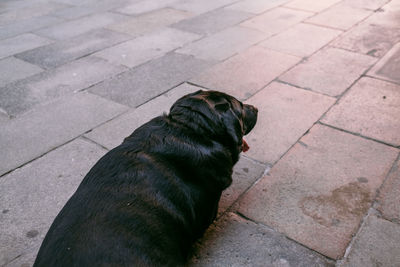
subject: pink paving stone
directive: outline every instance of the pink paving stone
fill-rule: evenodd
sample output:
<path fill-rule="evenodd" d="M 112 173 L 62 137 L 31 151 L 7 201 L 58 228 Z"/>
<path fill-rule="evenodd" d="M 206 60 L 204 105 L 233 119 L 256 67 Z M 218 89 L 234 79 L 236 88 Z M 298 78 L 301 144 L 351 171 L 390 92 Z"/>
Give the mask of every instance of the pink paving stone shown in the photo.
<path fill-rule="evenodd" d="M 379 193 L 378 202 L 378 209 L 386 219 L 392 220 L 400 223 L 400 160 L 398 160 L 392 169 L 389 175 Z"/>
<path fill-rule="evenodd" d="M 253 28 L 263 32 L 270 36 L 277 33 L 282 31 L 300 22 L 313 15 L 313 13 L 285 8 L 278 7 L 278 8 L 273 9 L 240 24 L 242 26 Z"/>
<path fill-rule="evenodd" d="M 400 43 L 398 43 L 370 70 L 368 74 L 375 77 L 390 81 L 395 83 L 400 84 Z M 400 29 L 396 29 L 400 33 Z"/>
<path fill-rule="evenodd" d="M 391 83 L 370 78 L 363 78 L 353 86 L 350 90 L 340 101 L 340 102 L 331 109 L 322 120 L 323 123 L 339 128 L 359 134 L 397 146 L 400 146 L 400 86 Z"/>
<path fill-rule="evenodd" d="M 347 30 L 357 23 L 361 21 L 371 14 L 372 11 L 364 10 L 366 9 L 357 8 L 344 4 L 338 4 L 326 10 L 307 20 L 306 22 L 308 22 L 319 25 L 326 26 L 338 29 Z"/>
<path fill-rule="evenodd" d="M 259 111 L 257 124 L 250 134 L 245 138 L 251 149 L 245 154 L 248 156 L 259 161 L 273 164 L 310 128 L 335 101 L 334 98 L 286 85 L 281 83 L 273 82 L 251 98 L 247 102 L 257 107 Z"/>
<path fill-rule="evenodd" d="M 379 11 L 380 12 L 375 12 L 372 16 L 367 19 L 368 22 L 392 28 L 400 28 L 400 1 L 390 1 L 389 3 L 382 7 Z"/>
<path fill-rule="evenodd" d="M 302 244 L 331 258 L 336 259 L 342 257 L 348 244 L 370 206 L 377 189 L 381 184 L 398 154 L 399 150 L 382 144 L 317 124 L 271 169 L 270 173 L 265 176 L 251 189 L 244 196 L 236 207 L 240 213 L 253 220 L 270 226 Z"/>
<path fill-rule="evenodd" d="M 376 62 L 376 58 L 347 51 L 340 49 L 330 47 L 320 51 L 313 55 L 305 62 L 298 65 L 280 77 L 281 80 L 289 83 L 295 85 L 333 96 L 340 95 L 374 63 Z"/>
<path fill-rule="evenodd" d="M 274 36 L 263 42 L 260 45 L 274 50 L 293 55 L 300 56 L 308 56 L 318 50 L 331 41 L 340 34 L 342 33 L 342 31 L 331 29 L 309 24 L 299 23 L 293 27 L 279 34 Z"/>
<path fill-rule="evenodd" d="M 341 1 L 342 0 L 317 0 L 319 1 L 313 0 L 294 0 L 285 5 L 287 7 L 298 9 L 307 10 L 305 11 L 319 12 Z"/>
<path fill-rule="evenodd" d="M 196 84 L 208 88 L 223 91 L 236 97 L 241 100 L 247 99 L 282 73 L 300 61 L 300 58 L 269 50 L 258 46 L 254 46 L 249 49 L 207 70 L 190 81 Z"/>
<path fill-rule="evenodd" d="M 271 0 L 267 1 L 263 0 L 242 0 L 226 7 L 224 8 L 231 9 L 246 12 L 257 14 L 263 13 L 268 10 L 281 5 L 289 1 L 287 0 Z"/>
<path fill-rule="evenodd" d="M 353 7 L 361 8 L 366 9 L 375 10 L 381 7 L 389 1 L 387 0 L 345 0 L 342 2 Z"/>

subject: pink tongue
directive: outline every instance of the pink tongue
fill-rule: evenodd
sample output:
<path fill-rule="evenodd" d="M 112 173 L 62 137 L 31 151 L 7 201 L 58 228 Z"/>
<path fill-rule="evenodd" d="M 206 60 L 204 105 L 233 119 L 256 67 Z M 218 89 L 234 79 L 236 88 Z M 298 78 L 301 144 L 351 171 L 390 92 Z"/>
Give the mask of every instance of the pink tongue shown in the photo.
<path fill-rule="evenodd" d="M 242 140 L 242 150 L 243 152 L 247 152 L 249 149 L 249 147 L 247 143 L 243 138 Z"/>

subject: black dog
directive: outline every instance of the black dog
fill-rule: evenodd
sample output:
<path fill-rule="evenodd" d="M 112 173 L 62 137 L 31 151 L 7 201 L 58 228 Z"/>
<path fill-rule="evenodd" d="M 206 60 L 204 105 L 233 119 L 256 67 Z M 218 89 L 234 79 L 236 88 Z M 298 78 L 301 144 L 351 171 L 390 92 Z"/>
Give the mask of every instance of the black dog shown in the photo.
<path fill-rule="evenodd" d="M 231 96 L 217 91 L 199 91 L 183 97 L 174 103 L 169 114 L 157 117 L 137 129 L 120 145 L 109 152 L 98 161 L 85 177 L 77 190 L 55 219 L 42 244 L 34 265 L 50 267 L 70 266 L 180 266 L 185 264 L 192 243 L 201 236 L 216 217 L 221 192 L 231 184 L 232 168 L 238 160 L 240 152 L 249 148 L 242 138 L 255 126 L 257 118 L 257 108 L 243 104 Z"/>

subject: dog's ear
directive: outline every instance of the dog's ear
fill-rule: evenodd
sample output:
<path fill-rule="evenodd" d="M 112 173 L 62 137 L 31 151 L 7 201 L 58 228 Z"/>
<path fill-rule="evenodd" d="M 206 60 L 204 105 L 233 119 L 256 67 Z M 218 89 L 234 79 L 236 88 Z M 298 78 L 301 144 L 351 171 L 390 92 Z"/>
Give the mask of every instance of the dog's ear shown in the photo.
<path fill-rule="evenodd" d="M 219 103 L 215 105 L 215 109 L 220 112 L 227 112 L 225 111 L 229 110 L 230 106 L 230 104 L 226 102 L 224 103 Z"/>

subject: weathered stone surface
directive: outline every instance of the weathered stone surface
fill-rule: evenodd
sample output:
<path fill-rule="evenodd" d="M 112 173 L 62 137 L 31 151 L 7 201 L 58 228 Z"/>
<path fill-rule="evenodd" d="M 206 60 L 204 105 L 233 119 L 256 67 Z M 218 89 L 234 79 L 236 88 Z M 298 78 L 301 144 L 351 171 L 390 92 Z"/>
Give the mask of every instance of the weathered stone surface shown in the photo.
<path fill-rule="evenodd" d="M 377 62 L 375 58 L 366 55 L 362 55 L 339 49 L 333 48 L 328 48 L 320 51 L 313 55 L 306 61 L 298 65 L 280 77 L 281 80 L 289 83 L 295 85 L 333 96 L 340 95 L 374 63 Z"/>
<path fill-rule="evenodd" d="M 317 1 L 311 0 L 294 0 L 285 5 L 287 7 L 298 9 L 315 12 L 319 12 L 324 10 L 328 8 L 341 1 L 342 0 L 321 0 Z"/>
<path fill-rule="evenodd" d="M 0 39 L 10 38 L 11 37 L 36 30 L 52 25 L 63 22 L 62 18 L 58 18 L 50 16 L 43 16 L 39 17 L 36 17 L 29 19 L 18 21 L 14 23 L 1 26 L 0 27 Z"/>
<path fill-rule="evenodd" d="M 183 48 L 177 50 L 178 53 L 189 54 L 201 59 L 208 60 L 217 60 L 217 61 L 225 59 L 243 50 L 260 41 L 265 38 L 265 35 L 255 30 L 238 26 L 228 28 L 215 34 L 209 36 L 191 44 L 187 45 Z"/>
<path fill-rule="evenodd" d="M 361 78 L 341 100 L 338 104 L 331 109 L 321 121 L 332 126 L 373 138 L 396 146 L 400 146 L 400 104 L 400 86 L 386 82 L 369 78 Z"/>
<path fill-rule="evenodd" d="M 347 5 L 359 8 L 374 10 L 374 11 L 378 9 L 388 2 L 387 0 L 344 0 L 343 3 L 345 3 Z"/>
<path fill-rule="evenodd" d="M 39 106 L 35 110 L 15 119 L 9 121 L 4 124 L 0 133 L 0 149 L 2 153 L 0 164 L 0 175 L 5 173 L 26 163 L 63 144 L 122 113 L 128 109 L 126 107 L 104 99 L 100 97 L 86 93 L 78 93 L 78 94 L 55 101 L 47 105 Z"/>
<path fill-rule="evenodd" d="M 91 92 L 129 106 L 136 107 L 161 94 L 167 91 L 192 77 L 197 73 L 202 71 L 211 64 L 202 60 L 197 59 L 191 56 L 173 53 L 171 53 L 159 58 L 131 70 L 123 73 L 94 86 L 90 90 Z"/>
<path fill-rule="evenodd" d="M 134 3 L 128 5 L 121 8 L 116 9 L 117 12 L 130 15 L 137 15 L 153 11 L 159 9 L 165 8 L 174 3 L 178 2 L 178 0 L 142 0 L 140 1 L 134 1 Z"/>
<path fill-rule="evenodd" d="M 398 245 L 400 242 L 400 225 L 389 222 L 372 215 L 367 217 L 367 219 L 360 232 L 356 237 L 355 241 L 350 251 L 348 258 L 342 264 L 338 265 L 342 267 L 363 266 L 400 266 L 400 249 Z"/>
<path fill-rule="evenodd" d="M 259 14 L 263 13 L 268 10 L 281 5 L 290 0 L 272 0 L 268 1 L 262 0 L 241 0 L 231 5 L 224 7 L 227 9 L 231 9 L 246 12 L 257 14 Z"/>
<path fill-rule="evenodd" d="M 336 259 L 342 257 L 352 236 L 357 230 L 360 222 L 368 210 L 375 196 L 376 189 L 380 186 L 400 151 L 394 148 L 320 125 L 315 125 L 271 170 L 269 174 L 263 178 L 245 194 L 238 206 L 238 210 L 247 217 L 258 222 L 264 223 L 302 244 L 327 256 Z"/>
<path fill-rule="evenodd" d="M 400 85 L 400 43 L 398 43 L 380 60 L 378 62 L 369 72 L 368 74 L 372 76 L 386 80 L 391 81 Z M 399 32 L 399 36 L 400 38 L 400 34 Z"/>
<path fill-rule="evenodd" d="M 341 31 L 317 26 L 309 24 L 300 23 L 283 32 L 268 39 L 260 44 L 261 46 L 285 53 L 302 57 L 310 55 L 324 46 L 340 34 L 342 33 Z"/>
<path fill-rule="evenodd" d="M 107 148 L 111 149 L 122 143 L 123 139 L 128 136 L 137 128 L 153 118 L 161 115 L 165 112 L 169 112 L 170 108 L 175 101 L 184 95 L 200 90 L 201 88 L 184 83 L 173 89 L 157 97 L 135 109 L 96 128 L 84 136 Z"/>
<path fill-rule="evenodd" d="M 244 219 L 233 213 L 229 213 L 211 226 L 202 239 L 198 242 L 194 253 L 194 257 L 191 259 L 190 266 L 232 266 L 236 267 L 243 266 L 322 266 L 334 266 L 334 264 L 316 253 L 288 239 L 284 236 L 265 226 Z"/>
<path fill-rule="evenodd" d="M 0 90 L 0 107 L 4 109 L 9 115 L 16 116 L 21 114 L 32 108 L 38 104 L 44 102 L 82 90 L 107 78 L 126 70 L 126 68 L 118 65 L 111 64 L 102 59 L 93 57 L 86 57 L 61 66 L 58 68 L 47 71 L 7 85 Z"/>
<path fill-rule="evenodd" d="M 335 99 L 312 92 L 300 89 L 280 83 L 274 82 L 253 96 L 245 102 L 256 106 L 259 111 L 257 124 L 250 134 L 245 138 L 251 148 L 247 153 L 248 156 L 262 162 L 273 164 L 315 123 L 330 106 L 334 104 Z"/>
<path fill-rule="evenodd" d="M 282 73 L 300 61 L 300 58 L 273 51 L 267 49 L 259 46 L 253 46 L 247 50 L 234 56 L 223 62 L 214 66 L 191 80 L 192 83 L 211 89 L 223 91 L 236 97 L 241 100 L 247 99 Z"/>
<path fill-rule="evenodd" d="M 186 31 L 204 35 L 208 35 L 213 33 L 218 32 L 226 28 L 237 24 L 251 17 L 252 14 L 244 12 L 226 9 L 217 9 L 212 11 L 211 11 L 195 17 L 186 19 L 172 25 L 173 27 Z"/>
<path fill-rule="evenodd" d="M 0 237 L 0 265 L 16 266 L 15 257 L 19 261 L 19 265 L 24 264 L 32 266 L 34 258 L 47 231 L 55 217 L 66 202 L 76 189 L 82 179 L 93 165 L 106 151 L 93 143 L 79 139 L 57 149 L 34 161 L 0 178 L 0 226 L 2 230 Z M 24 258 L 23 262 L 19 258 Z"/>
<path fill-rule="evenodd" d="M 59 41 L 55 43 L 37 48 L 17 55 L 16 57 L 45 68 L 53 68 L 102 49 L 119 43 L 127 40 L 131 38 L 130 36 L 103 29 L 99 29 L 72 38 L 67 40 Z"/>
<path fill-rule="evenodd" d="M 121 32 L 126 33 L 132 36 L 139 36 L 152 31 L 157 30 L 161 28 L 177 22 L 191 16 L 191 13 L 186 12 L 181 10 L 177 10 L 169 8 L 164 9 L 156 10 L 152 12 L 148 13 L 126 20 L 122 22 L 110 25 L 106 28 L 113 30 Z"/>
<path fill-rule="evenodd" d="M 232 3 L 233 2 L 235 2 L 235 0 L 209 0 L 195 1 L 185 0 L 181 0 L 171 5 L 175 8 L 182 10 L 188 11 L 193 13 L 198 14 L 204 13 Z"/>
<path fill-rule="evenodd" d="M 397 1 L 392 1 L 394 0 L 390 1 L 367 19 L 366 21 L 370 23 L 380 25 L 386 27 L 393 28 L 397 28 L 397 30 L 400 26 L 400 3 Z"/>
<path fill-rule="evenodd" d="M 30 33 L 26 33 L 15 37 L 2 40 L 0 40 L 0 59 L 3 58 L 25 51 L 32 49 L 52 43 L 49 39 L 43 38 L 36 35 Z"/>
<path fill-rule="evenodd" d="M 379 192 L 379 195 L 377 203 L 378 209 L 382 214 L 383 217 L 387 219 L 395 222 L 400 223 L 400 204 L 399 206 L 400 200 L 400 160 L 398 160 L 393 166 L 389 175 Z"/>
<path fill-rule="evenodd" d="M 199 35 L 170 28 L 163 28 L 150 34 L 145 35 L 109 48 L 96 53 L 95 56 L 103 58 L 111 62 L 124 65 L 130 67 L 134 67 L 144 63 L 152 59 L 160 57 L 169 52 L 201 37 Z"/>
<path fill-rule="evenodd" d="M 400 31 L 395 28 L 391 28 L 378 25 L 367 22 L 365 22 L 356 26 L 352 29 L 345 33 L 339 38 L 332 43 L 333 46 L 356 52 L 365 54 L 377 57 L 381 57 L 395 44 L 400 41 Z"/>
<path fill-rule="evenodd" d="M 360 8 L 356 8 L 346 4 L 340 3 L 318 14 L 307 20 L 307 22 L 313 23 L 319 25 L 326 26 L 338 29 L 347 30 L 357 23 L 361 21 L 371 14 L 372 11 L 370 11 Z"/>
<path fill-rule="evenodd" d="M 107 12 L 103 12 L 105 13 L 100 13 L 89 16 L 83 17 L 79 19 L 69 21 L 51 26 L 35 32 L 42 36 L 43 36 L 58 40 L 64 40 L 87 32 L 95 29 L 103 27 L 108 25 L 129 18 L 123 15 Z"/>
<path fill-rule="evenodd" d="M 278 7 L 255 17 L 240 24 L 242 26 L 253 28 L 263 32 L 267 35 L 265 37 L 273 35 L 282 31 L 296 24 L 313 15 L 313 13 L 297 10 L 290 9 L 286 8 Z"/>
<path fill-rule="evenodd" d="M 0 87 L 2 87 L 9 83 L 25 78 L 43 71 L 42 69 L 36 66 L 15 58 L 16 57 L 8 57 L 0 60 Z"/>

